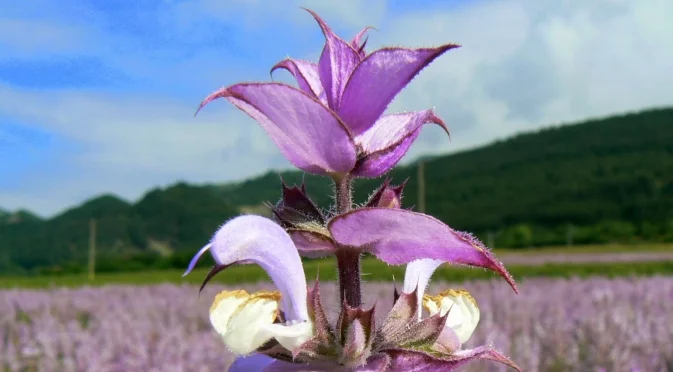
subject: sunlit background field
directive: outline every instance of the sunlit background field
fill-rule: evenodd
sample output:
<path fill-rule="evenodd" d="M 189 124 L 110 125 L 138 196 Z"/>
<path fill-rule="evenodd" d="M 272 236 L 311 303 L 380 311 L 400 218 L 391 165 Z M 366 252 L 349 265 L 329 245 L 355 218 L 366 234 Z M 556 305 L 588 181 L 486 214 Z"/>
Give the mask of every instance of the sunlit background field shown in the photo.
<path fill-rule="evenodd" d="M 519 1 L 513 0 L 404 2 L 400 1 L 243 1 L 189 0 L 117 2 L 86 0 L 0 0 L 0 372 L 102 372 L 225 371 L 233 359 L 209 323 L 208 310 L 216 293 L 223 289 L 274 289 L 265 272 L 256 266 L 234 266 L 220 273 L 199 296 L 199 286 L 214 260 L 207 256 L 189 276 L 182 276 L 192 256 L 225 221 L 244 213 L 272 217 L 269 208 L 280 200 L 281 179 L 289 186 L 305 183 L 310 196 L 323 211 L 333 210 L 332 184 L 325 178 L 294 171 L 256 122 L 229 106 L 214 104 L 193 118 L 199 100 L 218 87 L 244 81 L 267 81 L 270 66 L 287 56 L 315 61 L 325 40 L 300 4 L 315 9 L 345 38 L 372 24 L 367 49 L 386 45 L 429 46 L 453 41 L 462 44 L 423 70 L 391 104 L 390 112 L 433 108 L 449 127 L 451 140 L 438 128 L 424 128 L 402 163 L 387 175 L 395 186 L 405 182 L 402 207 L 430 214 L 453 228 L 475 234 L 504 263 L 519 285 L 519 295 L 492 272 L 445 264 L 433 275 L 429 294 L 456 287 L 468 289 L 481 308 L 481 322 L 466 347 L 491 344 L 529 372 L 673 372 L 673 42 L 673 2 L 664 0 L 621 1 Z M 404 266 L 389 266 L 367 255 L 362 262 L 364 304 L 376 306 L 379 319 L 392 307 L 394 289 L 404 281 Z M 303 263 L 309 285 L 319 279 L 329 317 L 337 317 L 339 297 L 334 259 L 304 259 Z M 355 180 L 355 203 L 363 204 L 384 178 Z M 506 371 L 505 366 L 476 361 L 464 371 Z M 281 71 L 273 79 L 291 82 Z"/>

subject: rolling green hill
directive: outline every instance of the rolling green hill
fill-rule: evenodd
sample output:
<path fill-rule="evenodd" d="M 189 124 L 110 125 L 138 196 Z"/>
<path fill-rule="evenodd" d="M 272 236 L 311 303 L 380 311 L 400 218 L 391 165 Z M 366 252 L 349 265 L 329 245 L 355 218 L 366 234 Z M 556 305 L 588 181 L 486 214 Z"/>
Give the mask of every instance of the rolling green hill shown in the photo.
<path fill-rule="evenodd" d="M 485 240 L 498 246 L 525 247 L 565 243 L 570 234 L 575 243 L 594 243 L 637 240 L 673 241 L 673 108 L 646 111 L 550 128 L 523 134 L 472 150 L 425 160 L 427 211 L 455 228 L 475 232 Z M 221 223 L 239 213 L 264 213 L 263 203 L 276 202 L 280 194 L 279 173 L 270 172 L 262 176 L 235 184 L 198 186 L 181 183 L 165 188 L 152 190 L 134 205 L 111 195 L 100 196 L 48 220 L 42 220 L 28 212 L 0 213 L 0 271 L 13 271 L 86 262 L 90 219 L 96 218 L 98 255 L 109 262 L 141 253 L 162 256 L 190 254 L 205 242 Z M 299 183 L 304 177 L 309 192 L 322 208 L 329 208 L 331 184 L 325 179 L 296 172 L 284 172 L 280 175 L 288 183 Z M 395 169 L 390 175 L 396 184 L 409 178 L 405 191 L 405 205 L 410 208 L 417 203 L 416 164 Z M 357 180 L 357 200 L 362 201 L 382 182 L 378 180 Z"/>

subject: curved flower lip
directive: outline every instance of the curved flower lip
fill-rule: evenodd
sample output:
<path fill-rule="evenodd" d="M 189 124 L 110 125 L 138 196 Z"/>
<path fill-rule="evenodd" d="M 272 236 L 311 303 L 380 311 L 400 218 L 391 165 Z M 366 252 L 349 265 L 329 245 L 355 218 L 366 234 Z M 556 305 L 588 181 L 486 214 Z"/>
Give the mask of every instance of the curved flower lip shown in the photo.
<path fill-rule="evenodd" d="M 183 275 L 187 275 L 205 252 L 210 251 L 217 264 L 206 277 L 204 284 L 218 272 L 232 265 L 254 263 L 259 265 L 264 269 L 281 293 L 283 308 L 287 320 L 296 320 L 301 321 L 308 320 L 307 299 L 307 286 L 302 263 L 296 248 L 290 237 L 284 229 L 274 222 L 267 218 L 254 215 L 244 215 L 235 218 L 224 224 L 214 235 L 209 244 L 200 249 L 191 261 L 187 270 Z"/>
<path fill-rule="evenodd" d="M 402 209 L 380 208 L 362 208 L 334 217 L 327 226 L 334 241 L 341 245 L 350 247 L 371 253 L 386 263 L 393 265 L 405 264 L 420 259 L 432 259 L 450 263 L 486 268 L 495 271 L 507 281 L 516 293 L 517 291 L 514 280 L 504 267 L 483 244 L 469 234 L 458 232 L 431 216 Z"/>

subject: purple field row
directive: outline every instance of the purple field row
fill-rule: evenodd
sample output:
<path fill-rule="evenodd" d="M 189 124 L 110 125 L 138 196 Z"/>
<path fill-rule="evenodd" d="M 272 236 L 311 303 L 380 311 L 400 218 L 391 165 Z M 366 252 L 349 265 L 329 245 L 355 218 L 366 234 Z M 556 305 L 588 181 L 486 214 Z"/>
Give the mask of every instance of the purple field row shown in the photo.
<path fill-rule="evenodd" d="M 22 290 L 0 291 L 0 370 L 11 371 L 94 371 L 98 372 L 163 371 L 225 371 L 232 358 L 209 325 L 208 309 L 215 294 L 225 287 L 213 285 L 198 296 L 198 288 L 191 286 L 159 285 L 142 287 L 122 286 L 34 291 Z M 441 283 L 431 284 L 428 293 L 436 293 L 448 288 L 465 288 L 473 294 L 481 309 L 481 322 L 465 348 L 490 343 L 520 365 L 524 371 L 583 371 L 627 371 L 660 372 L 673 370 L 673 277 L 654 277 L 639 279 L 531 279 L 520 283 L 520 295 L 515 295 L 503 281 L 474 281 L 457 286 Z M 369 283 L 364 286 L 365 302 L 370 305 L 377 301 L 378 317 L 382 317 L 391 307 L 393 287 L 391 283 Z M 332 284 L 322 284 L 321 290 L 327 311 L 336 316 L 338 294 Z M 463 369 L 467 371 L 506 371 L 505 367 L 491 362 L 476 362 Z M 241 286 L 246 290 L 271 289 L 269 284 Z"/>
<path fill-rule="evenodd" d="M 575 252 L 569 253 L 546 253 L 542 252 L 536 253 L 508 253 L 499 255 L 501 261 L 507 265 L 540 265 L 548 263 L 580 263 L 623 262 L 644 262 L 673 260 L 673 250 L 666 252 L 612 252 L 590 253 L 579 253 Z"/>

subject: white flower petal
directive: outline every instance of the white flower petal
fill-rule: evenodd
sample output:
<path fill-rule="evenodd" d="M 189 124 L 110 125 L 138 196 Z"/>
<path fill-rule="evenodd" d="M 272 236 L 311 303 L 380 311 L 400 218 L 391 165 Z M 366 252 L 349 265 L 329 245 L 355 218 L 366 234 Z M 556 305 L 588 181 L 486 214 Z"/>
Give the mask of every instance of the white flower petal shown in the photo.
<path fill-rule="evenodd" d="M 476 328 L 480 318 L 480 312 L 475 300 L 467 291 L 461 290 L 448 290 L 436 296 L 424 296 L 423 303 L 425 308 L 427 309 L 431 316 L 438 313 L 443 317 L 448 311 L 448 314 L 446 326 L 451 328 L 456 334 L 461 343 L 465 343 L 469 339 Z"/>
<path fill-rule="evenodd" d="M 410 262 L 406 266 L 404 281 L 403 292 L 410 293 L 417 290 L 418 302 L 418 319 L 421 320 L 421 304 L 427 286 L 433 273 L 445 261 L 429 259 L 421 259 Z"/>
<path fill-rule="evenodd" d="M 214 328 L 222 337 L 227 347 L 234 353 L 238 355 L 246 355 L 255 351 L 270 339 L 274 338 L 285 348 L 292 351 L 314 336 L 314 327 L 311 321 L 296 322 L 289 324 L 274 323 L 278 315 L 281 296 L 279 292 L 260 291 L 251 295 L 241 289 L 237 291 L 224 291 L 217 295 L 210 310 L 210 319 Z"/>
<path fill-rule="evenodd" d="M 222 291 L 216 296 L 210 309 L 210 321 L 214 328 L 224 338 L 229 320 L 238 306 L 247 300 L 250 296 L 245 290 L 237 290 L 235 291 Z"/>
<path fill-rule="evenodd" d="M 245 355 L 253 352 L 273 337 L 267 332 L 264 331 L 266 326 L 273 324 L 278 315 L 279 309 L 280 293 L 276 292 L 261 291 L 253 294 L 241 304 L 237 307 L 228 322 L 226 331 L 223 338 L 225 343 L 234 354 L 241 355 Z"/>

